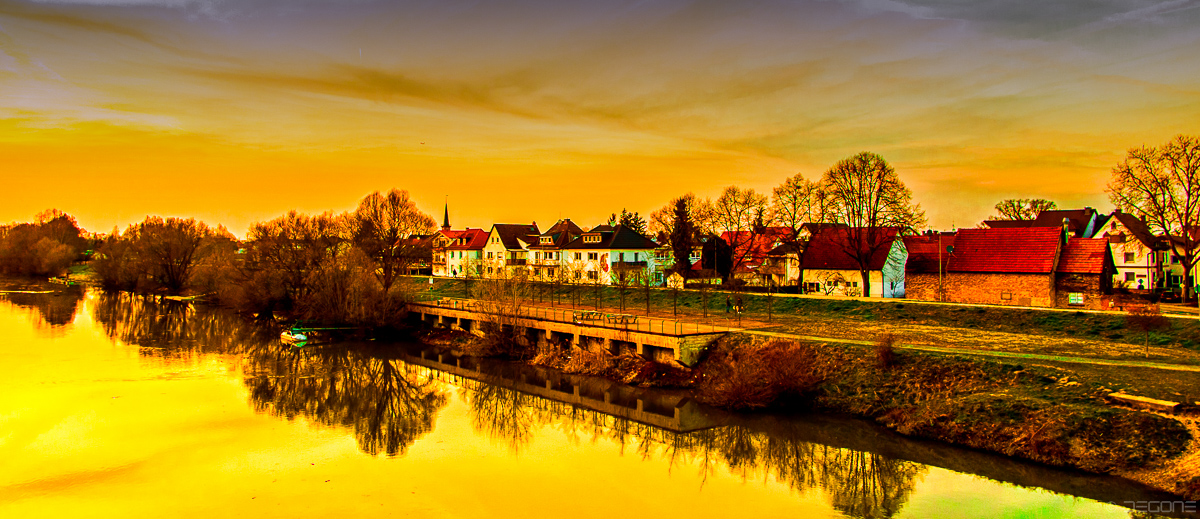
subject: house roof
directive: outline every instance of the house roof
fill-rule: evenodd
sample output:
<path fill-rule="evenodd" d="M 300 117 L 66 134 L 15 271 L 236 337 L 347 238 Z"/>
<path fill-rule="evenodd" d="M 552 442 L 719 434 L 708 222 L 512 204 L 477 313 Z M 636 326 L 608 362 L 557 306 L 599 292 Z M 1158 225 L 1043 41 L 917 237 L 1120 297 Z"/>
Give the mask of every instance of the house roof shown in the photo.
<path fill-rule="evenodd" d="M 1049 210 L 1041 211 L 1033 222 L 1033 227 L 1057 227 L 1062 225 L 1064 220 L 1067 220 L 1068 229 L 1076 236 L 1080 236 L 1088 227 L 1097 214 L 1095 210 L 1089 207 L 1083 209 L 1061 210 Z"/>
<path fill-rule="evenodd" d="M 590 231 L 575 238 L 561 248 L 568 249 L 654 249 L 659 246 L 653 241 L 634 230 L 618 224 L 610 231 Z M 600 234 L 600 241 L 594 242 L 585 240 L 585 237 L 592 236 Z"/>
<path fill-rule="evenodd" d="M 579 235 L 583 234 L 582 229 L 575 224 L 569 219 L 563 219 L 541 234 L 529 247 L 531 249 L 557 249 L 562 247 Z M 550 238 L 550 244 L 543 244 L 543 238 Z"/>
<path fill-rule="evenodd" d="M 1109 220 L 1114 219 L 1118 222 L 1135 238 L 1148 248 L 1155 249 L 1163 248 L 1163 239 L 1152 232 L 1143 220 L 1131 214 L 1115 211 L 1109 215 Z M 1114 236 L 1109 228 L 1101 228 L 1098 233 L 1101 236 L 1107 237 Z"/>
<path fill-rule="evenodd" d="M 1062 229 L 1055 227 L 1027 227 L 1023 228 L 960 229 L 955 238 L 954 250 L 947 264 L 947 272 L 1039 273 L 1049 273 L 1053 271 L 1058 253 Z"/>
<path fill-rule="evenodd" d="M 983 221 L 983 224 L 992 229 L 1010 228 L 1025 228 L 1033 226 L 1035 220 L 1005 220 L 1000 219 L 996 220 L 987 220 Z"/>
<path fill-rule="evenodd" d="M 802 257 L 802 269 L 859 270 L 859 265 L 846 251 L 855 234 L 859 234 L 859 239 L 866 240 L 867 228 L 826 227 L 822 229 L 810 239 Z M 882 245 L 875 250 L 873 255 L 869 258 L 866 266 L 867 270 L 881 270 L 885 264 L 893 242 L 898 236 L 898 228 L 890 227 L 886 228 L 875 228 L 882 241 Z"/>
<path fill-rule="evenodd" d="M 907 236 L 903 238 L 908 254 L 908 259 L 906 265 L 906 272 L 913 273 L 939 273 L 939 257 L 941 262 L 941 272 L 945 270 L 951 254 L 944 249 L 955 244 L 955 233 L 942 233 L 940 237 L 936 234 L 928 234 L 916 236 Z"/>
<path fill-rule="evenodd" d="M 438 232 L 452 241 L 445 248 L 448 250 L 481 250 L 486 244 L 488 236 L 487 232 L 481 229 L 471 228 L 461 230 L 450 230 L 446 229 Z M 458 243 L 461 239 L 463 243 Z"/>
<path fill-rule="evenodd" d="M 494 224 L 493 229 L 499 236 L 506 249 L 523 249 L 524 247 L 521 242 L 530 243 L 536 243 L 538 239 L 530 237 L 541 234 L 536 224 Z"/>
<path fill-rule="evenodd" d="M 1058 265 L 1058 272 L 1068 273 L 1101 274 L 1105 273 L 1109 255 L 1108 240 L 1101 238 L 1092 239 L 1078 238 L 1071 238 L 1063 249 Z"/>
<path fill-rule="evenodd" d="M 791 240 L 794 233 L 790 227 L 768 227 L 757 233 L 750 231 L 724 231 L 720 237 L 728 244 L 734 247 L 733 256 L 737 258 L 743 258 L 738 271 L 753 271 L 773 249 Z"/>
<path fill-rule="evenodd" d="M 1022 228 L 1035 227 L 1061 227 L 1066 219 L 1068 229 L 1076 236 L 1080 236 L 1087 230 L 1088 226 L 1097 215 L 1095 210 L 1089 207 L 1081 209 L 1061 210 L 1042 210 L 1034 220 L 985 220 L 983 224 L 992 229 Z"/>
<path fill-rule="evenodd" d="M 789 254 L 802 254 L 804 250 L 804 245 L 796 242 L 782 244 L 770 250 L 767 254 L 769 256 L 781 256 Z"/>

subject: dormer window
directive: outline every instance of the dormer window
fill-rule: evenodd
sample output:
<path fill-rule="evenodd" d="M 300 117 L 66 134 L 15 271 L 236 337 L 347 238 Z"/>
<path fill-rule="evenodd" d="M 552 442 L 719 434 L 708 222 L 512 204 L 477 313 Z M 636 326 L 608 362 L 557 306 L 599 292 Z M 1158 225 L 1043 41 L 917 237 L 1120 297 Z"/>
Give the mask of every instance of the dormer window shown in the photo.
<path fill-rule="evenodd" d="M 553 242 L 553 238 L 549 236 L 544 236 L 540 238 L 540 243 L 544 245 L 551 245 Z"/>
<path fill-rule="evenodd" d="M 583 239 L 584 243 L 600 243 L 601 239 L 601 234 L 584 234 Z"/>

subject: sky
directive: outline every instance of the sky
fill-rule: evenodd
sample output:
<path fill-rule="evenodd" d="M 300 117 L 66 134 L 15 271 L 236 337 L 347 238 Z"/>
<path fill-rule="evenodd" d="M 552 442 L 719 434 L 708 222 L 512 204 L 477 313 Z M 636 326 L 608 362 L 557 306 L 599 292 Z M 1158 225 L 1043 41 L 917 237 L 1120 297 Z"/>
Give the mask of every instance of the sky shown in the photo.
<path fill-rule="evenodd" d="M 152 215 L 195 217 L 243 235 L 249 225 L 295 209 L 307 212 L 350 210 L 369 192 L 401 187 L 439 221 L 447 200 L 454 228 L 534 221 L 544 228 L 563 217 L 589 226 L 624 208 L 646 214 L 685 192 L 714 197 L 728 184 L 768 191 L 796 172 L 814 180 L 839 160 L 867 150 L 880 154 L 893 165 L 936 228 L 973 227 L 1001 198 L 1041 197 L 1064 206 L 1110 208 L 1103 187 L 1129 147 L 1162 144 L 1176 134 L 1200 134 L 1200 0 L 1101 0 L 1093 2 L 900 0 L 759 1 L 653 0 L 634 1 L 108 0 L 0 1 L 0 222 L 26 221 L 51 206 L 71 213 L 88 230 L 105 232 Z"/>

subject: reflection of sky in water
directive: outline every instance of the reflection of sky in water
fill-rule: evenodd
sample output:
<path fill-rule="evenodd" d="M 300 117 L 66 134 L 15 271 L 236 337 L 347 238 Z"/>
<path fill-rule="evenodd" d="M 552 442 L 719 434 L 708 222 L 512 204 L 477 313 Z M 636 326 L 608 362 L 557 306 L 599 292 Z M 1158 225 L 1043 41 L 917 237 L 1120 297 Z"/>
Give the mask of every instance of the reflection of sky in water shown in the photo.
<path fill-rule="evenodd" d="M 234 511 L 251 516 L 332 516 L 404 514 L 419 517 L 506 517 L 530 515 L 588 517 L 652 516 L 771 517 L 838 517 L 829 490 L 797 490 L 758 469 L 741 473 L 720 462 L 705 464 L 695 451 L 668 459 L 663 445 L 652 445 L 647 455 L 634 437 L 622 444 L 610 435 L 558 419 L 533 420 L 518 450 L 507 439 L 480 434 L 472 393 L 441 386 L 450 398 L 435 416 L 432 431 L 417 437 L 399 457 L 364 455 L 349 426 L 313 423 L 303 412 L 290 421 L 253 410 L 240 356 L 230 354 L 162 355 L 110 340 L 91 316 L 99 301 L 83 299 L 81 316 L 61 337 L 38 334 L 26 311 L 0 302 L 0 366 L 6 367 L 0 385 L 0 517 L 123 516 L 221 516 Z M 1124 510 L 1042 491 L 1022 489 L 940 469 L 920 469 L 899 517 L 1125 517 Z"/>

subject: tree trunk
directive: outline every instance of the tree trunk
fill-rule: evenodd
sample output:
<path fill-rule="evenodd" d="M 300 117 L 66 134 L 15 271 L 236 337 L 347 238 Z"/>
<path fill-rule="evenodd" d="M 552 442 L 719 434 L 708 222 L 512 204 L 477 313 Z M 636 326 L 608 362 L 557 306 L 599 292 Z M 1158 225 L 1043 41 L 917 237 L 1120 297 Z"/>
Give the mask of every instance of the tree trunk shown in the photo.
<path fill-rule="evenodd" d="M 861 270 L 860 273 L 861 274 L 863 287 L 862 292 L 862 297 L 870 297 L 870 281 L 869 279 L 870 271 L 866 270 Z"/>

